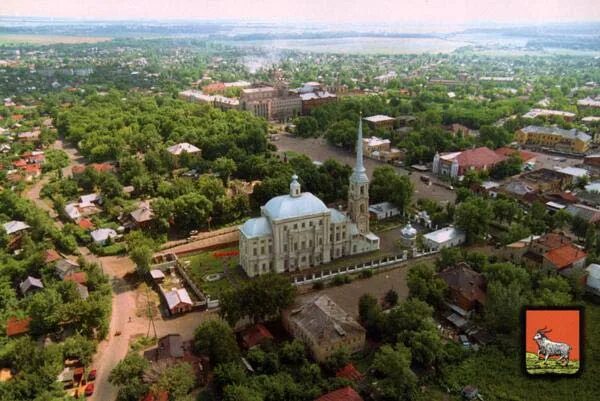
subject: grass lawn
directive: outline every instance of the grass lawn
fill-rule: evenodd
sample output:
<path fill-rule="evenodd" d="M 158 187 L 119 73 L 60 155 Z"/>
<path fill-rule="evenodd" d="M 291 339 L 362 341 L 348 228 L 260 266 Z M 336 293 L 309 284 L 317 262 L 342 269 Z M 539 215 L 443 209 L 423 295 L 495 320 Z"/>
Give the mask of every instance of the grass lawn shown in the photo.
<path fill-rule="evenodd" d="M 533 353 L 527 353 L 526 358 L 526 369 L 531 374 L 544 374 L 548 373 L 567 374 L 575 374 L 580 368 L 579 361 L 570 361 L 567 367 L 563 362 L 559 362 L 555 359 L 550 359 L 546 362 Z"/>
<path fill-rule="evenodd" d="M 586 359 L 581 376 L 577 378 L 547 378 L 543 377 L 535 378 L 526 376 L 522 370 L 519 349 L 516 345 L 513 347 L 487 346 L 471 356 L 457 367 L 451 367 L 448 376 L 448 383 L 456 394 L 463 386 L 471 384 L 477 387 L 486 401 L 502 400 L 511 401 L 525 401 L 536 400 L 553 401 L 576 400 L 598 400 L 598 378 L 600 374 L 600 305 L 589 303 L 585 303 L 586 340 Z"/>
<path fill-rule="evenodd" d="M 239 256 L 214 257 L 215 251 L 208 251 L 182 258 L 181 260 L 187 273 L 197 286 L 207 295 L 212 299 L 218 299 L 222 292 L 238 284 L 246 279 L 245 275 L 238 265 Z M 204 279 L 207 275 L 216 273 L 221 274 L 221 279 L 214 281 L 207 281 Z M 216 251 L 217 252 L 224 252 L 238 250 L 237 246 Z M 190 265 L 185 265 L 187 261 Z"/>

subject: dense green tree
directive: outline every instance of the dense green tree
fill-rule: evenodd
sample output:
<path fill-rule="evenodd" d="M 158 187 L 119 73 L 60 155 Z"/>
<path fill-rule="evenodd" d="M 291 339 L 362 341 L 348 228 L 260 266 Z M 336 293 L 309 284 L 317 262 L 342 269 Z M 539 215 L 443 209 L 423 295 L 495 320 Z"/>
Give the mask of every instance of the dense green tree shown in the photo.
<path fill-rule="evenodd" d="M 409 269 L 407 277 L 407 284 L 410 292 L 410 296 L 426 302 L 431 305 L 436 306 L 440 306 L 443 301 L 445 292 L 447 288 L 446 284 L 442 279 L 438 277 L 433 266 L 428 264 L 419 264 Z"/>
<path fill-rule="evenodd" d="M 119 389 L 118 396 L 118 400 L 129 401 L 137 401 L 148 392 L 149 388 L 148 384 L 144 382 L 143 377 L 144 373 L 150 364 L 145 358 L 135 353 L 129 353 L 126 357 L 117 364 L 110 373 L 108 381 Z"/>
<path fill-rule="evenodd" d="M 176 198 L 173 205 L 174 213 L 174 218 L 179 227 L 188 228 L 197 228 L 205 226 L 213 209 L 213 203 L 207 199 L 207 197 L 199 193 L 189 193 Z"/>
<path fill-rule="evenodd" d="M 490 224 L 492 217 L 492 210 L 489 202 L 481 198 L 472 198 L 458 205 L 456 212 L 456 222 L 457 226 L 465 231 L 467 237 L 467 241 L 472 243 L 484 239 L 488 233 Z"/>
<path fill-rule="evenodd" d="M 414 187 L 408 176 L 402 176 L 398 174 L 392 166 L 384 166 L 378 167 L 374 170 L 370 188 L 370 195 L 374 202 L 379 202 L 388 201 L 394 204 L 400 209 L 402 213 L 406 210 L 410 203 L 414 191 Z"/>
<path fill-rule="evenodd" d="M 377 382 L 373 385 L 376 393 L 380 394 L 382 400 L 396 401 L 413 400 L 416 394 L 417 378 L 410 368 L 411 360 L 411 351 L 400 343 L 394 347 L 387 345 L 383 345 L 377 352 L 373 360 L 372 366 Z"/>
<path fill-rule="evenodd" d="M 225 321 L 219 320 L 210 320 L 201 324 L 196 330 L 194 336 L 194 347 L 196 351 L 209 357 L 212 365 L 216 366 L 223 363 L 234 362 L 239 356 L 239 349 L 236 342 L 234 334 L 231 328 Z"/>
<path fill-rule="evenodd" d="M 295 293 L 295 289 L 291 284 L 288 279 L 282 276 L 271 273 L 263 275 L 246 282 L 239 287 L 225 292 L 221 298 L 220 303 L 221 314 L 229 323 L 233 325 L 242 318 L 247 317 L 256 322 L 275 318 L 279 315 L 280 311 L 291 305 L 293 301 Z"/>

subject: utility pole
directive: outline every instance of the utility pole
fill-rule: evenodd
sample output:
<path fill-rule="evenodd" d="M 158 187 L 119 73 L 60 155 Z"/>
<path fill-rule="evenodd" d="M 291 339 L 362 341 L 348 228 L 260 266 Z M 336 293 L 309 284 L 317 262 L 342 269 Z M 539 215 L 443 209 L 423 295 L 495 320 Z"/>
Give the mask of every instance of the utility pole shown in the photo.
<path fill-rule="evenodd" d="M 157 333 L 155 325 L 149 297 L 148 286 L 146 286 L 147 307 L 147 316 L 149 320 L 148 325 L 147 336 L 145 337 L 149 337 L 150 331 L 151 326 L 154 334 L 153 338 L 157 338 Z"/>

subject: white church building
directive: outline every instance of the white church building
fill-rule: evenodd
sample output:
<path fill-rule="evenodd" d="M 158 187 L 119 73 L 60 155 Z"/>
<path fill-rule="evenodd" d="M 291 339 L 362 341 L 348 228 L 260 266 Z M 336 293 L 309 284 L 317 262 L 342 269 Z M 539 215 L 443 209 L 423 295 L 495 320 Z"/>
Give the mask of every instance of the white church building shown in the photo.
<path fill-rule="evenodd" d="M 346 256 L 372 251 L 379 249 L 379 237 L 369 231 L 369 180 L 363 163 L 362 134 L 362 118 L 359 122 L 356 163 L 349 181 L 348 208 L 346 213 L 326 206 L 319 198 L 308 192 L 301 192 L 301 187 L 296 174 L 292 178 L 289 194 L 275 197 L 268 201 L 261 209 L 261 217 L 249 219 L 240 228 L 240 264 L 248 276 L 252 277 L 271 272 L 279 273 L 296 271 L 310 268 Z"/>

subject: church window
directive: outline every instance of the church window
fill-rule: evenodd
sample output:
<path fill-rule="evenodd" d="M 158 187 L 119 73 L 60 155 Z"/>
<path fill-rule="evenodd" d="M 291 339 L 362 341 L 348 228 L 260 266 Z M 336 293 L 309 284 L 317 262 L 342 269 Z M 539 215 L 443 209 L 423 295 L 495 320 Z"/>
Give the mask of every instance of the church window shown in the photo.
<path fill-rule="evenodd" d="M 339 241 L 340 240 L 340 236 L 339 232 L 337 233 L 336 234 L 336 241 Z"/>
<path fill-rule="evenodd" d="M 257 256 L 257 248 L 253 248 L 253 256 Z"/>
<path fill-rule="evenodd" d="M 302 222 L 302 228 L 305 228 L 305 222 Z"/>
<path fill-rule="evenodd" d="M 294 250 L 297 251 L 298 249 L 298 244 L 296 243 L 294 243 Z"/>
<path fill-rule="evenodd" d="M 287 231 L 288 228 L 287 225 L 284 225 L 283 228 L 284 231 Z"/>
<path fill-rule="evenodd" d="M 265 253 L 265 248 L 263 245 L 261 248 L 261 255 L 264 255 Z"/>
<path fill-rule="evenodd" d="M 322 219 L 319 219 L 319 226 L 322 226 L 323 222 Z"/>
<path fill-rule="evenodd" d="M 309 240 L 309 248 L 312 248 L 313 246 L 313 241 L 311 240 Z"/>
<path fill-rule="evenodd" d="M 307 242 L 303 241 L 301 243 L 301 249 L 305 249 L 306 247 L 306 243 Z"/>
<path fill-rule="evenodd" d="M 294 229 L 297 229 L 298 227 L 298 225 L 296 224 L 294 224 Z"/>
<path fill-rule="evenodd" d="M 364 204 L 361 204 L 360 207 L 360 212 L 363 213 L 365 212 L 365 209 Z"/>
<path fill-rule="evenodd" d="M 323 243 L 323 238 L 319 238 L 319 245 L 322 245 Z"/>
<path fill-rule="evenodd" d="M 360 194 L 363 195 L 364 195 L 364 186 L 361 185 L 360 188 Z"/>
<path fill-rule="evenodd" d="M 342 239 L 345 239 L 346 238 L 346 234 L 344 231 L 342 234 Z"/>
<path fill-rule="evenodd" d="M 269 251 L 269 254 L 272 253 L 272 245 L 269 245 L 269 249 L 268 247 Z"/>
<path fill-rule="evenodd" d="M 284 252 L 287 252 L 288 251 L 288 247 L 287 244 L 284 244 L 283 248 Z"/>

